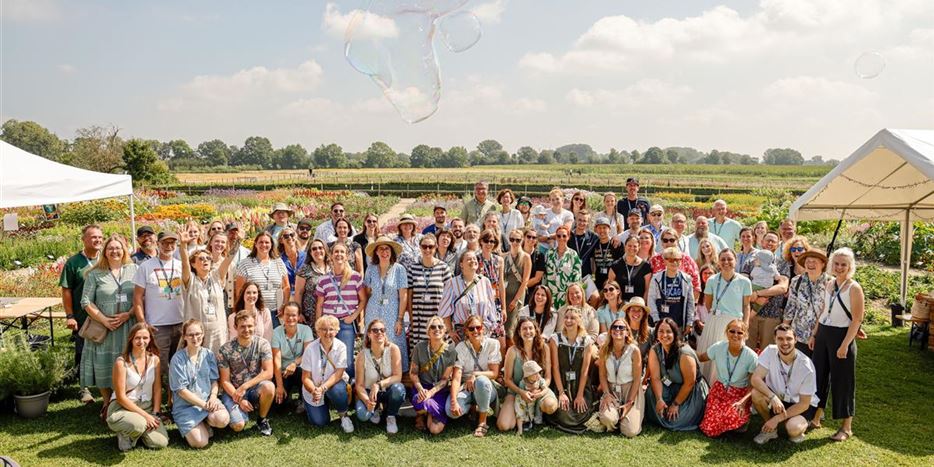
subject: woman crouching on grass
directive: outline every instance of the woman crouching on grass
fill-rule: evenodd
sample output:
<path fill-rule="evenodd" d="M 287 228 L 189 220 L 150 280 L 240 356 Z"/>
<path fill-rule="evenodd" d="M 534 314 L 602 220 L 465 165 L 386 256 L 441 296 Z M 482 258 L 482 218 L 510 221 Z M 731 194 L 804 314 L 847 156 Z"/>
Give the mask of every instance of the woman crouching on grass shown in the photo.
<path fill-rule="evenodd" d="M 416 413 L 415 428 L 420 431 L 427 429 L 432 434 L 438 434 L 442 432 L 449 421 L 445 409 L 445 404 L 450 391 L 449 384 L 452 377 L 457 357 L 454 347 L 446 343 L 446 326 L 442 318 L 435 316 L 428 320 L 427 327 L 428 339 L 417 343 L 412 352 L 409 377 L 413 384 L 410 394 L 410 398 Z"/>
<path fill-rule="evenodd" d="M 390 435 L 398 432 L 396 417 L 405 397 L 405 389 L 401 382 L 402 372 L 402 361 L 400 347 L 388 340 L 386 324 L 381 319 L 375 319 L 367 325 L 364 347 L 355 362 L 356 372 L 355 392 L 357 396 L 356 407 L 356 415 L 361 422 L 368 420 L 377 425 L 380 421 L 381 408 L 386 417 L 386 430 Z"/>
<path fill-rule="evenodd" d="M 108 409 L 106 421 L 110 429 L 117 433 L 118 448 L 125 453 L 136 446 L 137 441 L 142 440 L 145 446 L 154 449 L 160 449 L 168 446 L 168 434 L 159 417 L 162 393 L 159 352 L 154 339 L 154 329 L 145 323 L 139 323 L 131 327 L 124 353 L 117 358 L 113 368 L 113 394 Z"/>
<path fill-rule="evenodd" d="M 173 418 L 181 434 L 192 448 L 206 447 L 213 432 L 212 428 L 222 428 L 227 426 L 230 420 L 229 413 L 218 398 L 218 383 L 219 373 L 215 356 L 209 349 L 202 347 L 204 336 L 204 328 L 199 320 L 191 319 L 184 323 L 182 330 L 185 347 L 174 355 L 171 361 L 169 377 L 170 387 L 174 394 L 174 403 L 172 409 Z"/>

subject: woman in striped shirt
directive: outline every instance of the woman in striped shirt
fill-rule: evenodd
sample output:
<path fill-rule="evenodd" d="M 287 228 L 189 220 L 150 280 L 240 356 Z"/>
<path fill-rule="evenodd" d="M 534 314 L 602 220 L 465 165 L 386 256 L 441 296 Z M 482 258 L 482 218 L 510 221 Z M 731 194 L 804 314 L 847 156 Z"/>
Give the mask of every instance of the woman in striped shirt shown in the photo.
<path fill-rule="evenodd" d="M 444 319 L 450 335 L 456 343 L 464 339 L 463 325 L 469 316 L 478 315 L 483 319 L 485 331 L 493 338 L 503 339 L 504 335 L 502 324 L 505 317 L 496 311 L 494 292 L 489 280 L 484 276 L 476 272 L 478 263 L 476 253 L 468 250 L 461 255 L 460 262 L 462 274 L 455 277 L 445 284 L 438 315 Z"/>
<path fill-rule="evenodd" d="M 452 279 L 453 273 L 447 264 L 434 256 L 437 245 L 437 239 L 434 234 L 426 234 L 420 241 L 421 260 L 407 267 L 407 277 L 409 293 L 409 302 L 407 307 L 410 323 L 408 334 L 408 349 L 414 349 L 416 344 L 428 338 L 427 333 L 427 326 L 429 319 L 437 314 L 442 297 L 445 283 Z"/>
<path fill-rule="evenodd" d="M 279 315 L 291 293 L 287 269 L 281 259 L 271 255 L 274 243 L 272 236 L 266 232 L 262 232 L 256 235 L 251 253 L 238 264 L 235 282 L 235 301 L 239 299 L 247 282 L 255 282 L 259 288 L 263 301 L 271 314 L 271 320 L 274 328 L 279 325 Z"/>
<path fill-rule="evenodd" d="M 348 261 L 348 248 L 346 244 L 336 242 L 331 248 L 330 254 L 331 264 L 331 273 L 319 279 L 315 293 L 317 297 L 315 318 L 315 322 L 323 315 L 330 315 L 338 319 L 340 325 L 337 337 L 347 348 L 347 373 L 352 380 L 354 376 L 353 351 L 356 334 L 355 327 L 367 302 L 361 275 L 350 268 Z"/>

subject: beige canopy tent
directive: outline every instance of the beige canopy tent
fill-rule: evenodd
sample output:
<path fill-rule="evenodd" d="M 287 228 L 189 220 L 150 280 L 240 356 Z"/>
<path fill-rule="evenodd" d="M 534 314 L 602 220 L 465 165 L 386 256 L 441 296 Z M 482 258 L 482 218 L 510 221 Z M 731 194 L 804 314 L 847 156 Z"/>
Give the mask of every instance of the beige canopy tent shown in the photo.
<path fill-rule="evenodd" d="M 902 305 L 906 304 L 908 271 L 911 263 L 912 238 L 914 233 L 913 222 L 934 222 L 934 130 L 908 130 L 882 129 L 794 202 L 790 210 L 790 217 L 799 220 L 821 220 L 832 219 L 896 221 L 901 223 L 901 282 L 900 297 Z"/>

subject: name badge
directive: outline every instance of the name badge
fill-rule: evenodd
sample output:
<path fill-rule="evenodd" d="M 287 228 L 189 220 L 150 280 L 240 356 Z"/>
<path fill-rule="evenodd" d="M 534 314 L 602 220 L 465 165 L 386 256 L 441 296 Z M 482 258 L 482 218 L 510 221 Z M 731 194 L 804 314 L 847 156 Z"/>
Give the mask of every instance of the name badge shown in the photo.
<path fill-rule="evenodd" d="M 667 376 L 662 379 L 662 382 L 666 387 L 671 385 L 672 383 L 672 382 Z"/>
<path fill-rule="evenodd" d="M 782 398 L 783 401 L 787 403 L 791 403 L 793 402 L 793 398 L 791 394 L 784 394 Z"/>
<path fill-rule="evenodd" d="M 626 285 L 625 287 L 624 285 L 624 293 L 634 293 L 634 286 L 630 285 Z"/>
<path fill-rule="evenodd" d="M 216 313 L 214 304 L 210 301 L 205 308 L 204 313 L 205 311 L 205 315 L 210 316 L 215 316 Z"/>
<path fill-rule="evenodd" d="M 576 381 L 576 371 L 568 371 L 565 376 L 567 381 L 570 382 Z"/>
<path fill-rule="evenodd" d="M 271 282 L 267 282 L 265 289 L 268 290 L 273 290 L 274 288 L 272 283 Z"/>
<path fill-rule="evenodd" d="M 667 305 L 661 305 L 660 310 L 660 314 L 665 314 L 665 315 L 669 314 L 669 306 Z"/>
<path fill-rule="evenodd" d="M 379 300 L 379 304 L 384 306 L 389 304 L 389 299 L 387 298 L 383 298 Z"/>
<path fill-rule="evenodd" d="M 599 269 L 599 273 L 602 275 L 607 275 L 608 273 L 608 268 L 604 267 L 600 268 Z"/>
<path fill-rule="evenodd" d="M 128 299 L 127 294 L 118 294 L 116 297 L 116 301 L 118 304 L 127 303 Z"/>

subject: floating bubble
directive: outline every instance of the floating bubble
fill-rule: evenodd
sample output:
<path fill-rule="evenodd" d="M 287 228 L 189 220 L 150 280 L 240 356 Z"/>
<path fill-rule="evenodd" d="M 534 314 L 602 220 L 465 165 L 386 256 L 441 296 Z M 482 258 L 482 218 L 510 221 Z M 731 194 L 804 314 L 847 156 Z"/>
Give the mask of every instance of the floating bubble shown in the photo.
<path fill-rule="evenodd" d="M 345 57 L 353 68 L 371 78 L 406 122 L 415 123 L 430 117 L 436 111 L 441 94 L 440 68 L 433 43 L 434 33 L 440 29 L 442 42 L 453 51 L 464 51 L 480 39 L 479 21 L 473 14 L 458 12 L 469 0 L 372 0 L 365 10 L 356 11 L 345 33 Z M 442 23 L 450 23 L 441 28 Z"/>
<path fill-rule="evenodd" d="M 481 38 L 482 34 L 480 21 L 474 13 L 467 11 L 458 11 L 441 18 L 438 23 L 438 29 L 442 43 L 450 50 L 457 53 L 462 52 L 467 50 L 477 43 Z"/>
<path fill-rule="evenodd" d="M 886 63 L 882 54 L 876 51 L 866 51 L 861 54 L 854 63 L 854 70 L 857 76 L 862 79 L 873 79 L 879 76 L 885 68 Z"/>

